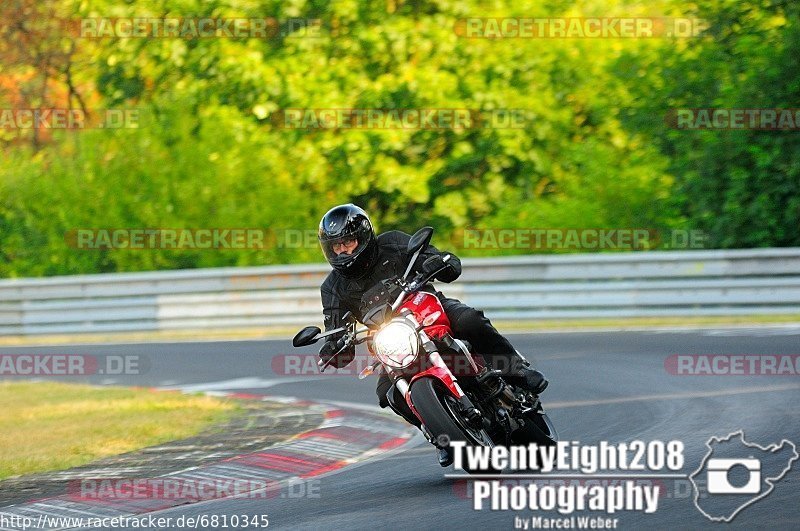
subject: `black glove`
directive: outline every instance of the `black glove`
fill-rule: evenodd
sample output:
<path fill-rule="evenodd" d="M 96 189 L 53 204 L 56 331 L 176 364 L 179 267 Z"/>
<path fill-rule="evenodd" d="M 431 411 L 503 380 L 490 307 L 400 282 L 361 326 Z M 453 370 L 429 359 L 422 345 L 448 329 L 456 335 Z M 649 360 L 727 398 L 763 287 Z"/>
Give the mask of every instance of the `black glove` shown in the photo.
<path fill-rule="evenodd" d="M 426 259 L 422 266 L 422 272 L 427 276 L 435 272 L 439 271 L 437 277 L 442 273 L 449 270 L 447 269 L 443 269 L 446 265 L 450 269 L 452 269 L 452 266 L 445 262 L 441 255 L 435 254 Z"/>
<path fill-rule="evenodd" d="M 336 341 L 326 341 L 320 349 L 319 353 L 320 363 L 319 361 L 320 366 L 328 362 L 333 355 L 337 352 L 339 348 Z"/>
<path fill-rule="evenodd" d="M 338 340 L 330 340 L 324 343 L 320 349 L 319 354 L 320 360 L 317 364 L 321 367 L 337 353 L 344 346 L 344 339 L 342 338 Z M 331 363 L 334 367 L 339 368 L 346 366 L 354 359 L 355 354 L 355 350 L 352 346 L 337 356 Z"/>

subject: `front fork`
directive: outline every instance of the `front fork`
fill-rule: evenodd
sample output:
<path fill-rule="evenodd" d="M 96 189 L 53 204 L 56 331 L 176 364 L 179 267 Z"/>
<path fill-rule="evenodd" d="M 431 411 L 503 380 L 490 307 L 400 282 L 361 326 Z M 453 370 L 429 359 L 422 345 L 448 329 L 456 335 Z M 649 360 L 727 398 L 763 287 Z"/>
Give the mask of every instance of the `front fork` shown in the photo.
<path fill-rule="evenodd" d="M 434 378 L 440 381 L 453 397 L 457 399 L 461 409 L 468 423 L 477 428 L 482 427 L 482 415 L 463 391 L 449 368 L 442 359 L 435 345 L 423 330 L 419 334 L 422 347 L 430 362 L 431 367 L 413 376 L 409 382 L 405 376 L 397 371 L 387 367 L 387 371 L 394 384 L 404 398 L 409 407 L 416 417 L 424 424 L 424 420 L 414 406 L 410 392 L 411 384 L 418 379 L 426 377 Z"/>

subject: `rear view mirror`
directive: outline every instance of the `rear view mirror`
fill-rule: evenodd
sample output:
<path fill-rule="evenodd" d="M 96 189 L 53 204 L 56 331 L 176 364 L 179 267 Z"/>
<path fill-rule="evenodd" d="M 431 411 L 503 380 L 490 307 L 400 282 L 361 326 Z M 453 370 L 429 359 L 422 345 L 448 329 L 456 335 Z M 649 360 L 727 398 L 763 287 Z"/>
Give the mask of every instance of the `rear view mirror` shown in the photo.
<path fill-rule="evenodd" d="M 317 340 L 317 335 L 321 333 L 321 328 L 314 326 L 310 326 L 304 328 L 297 333 L 293 338 L 292 343 L 294 347 L 299 347 L 309 345 L 315 343 Z"/>
<path fill-rule="evenodd" d="M 433 233 L 433 228 L 428 226 L 420 229 L 413 235 L 409 241 L 407 250 L 408 254 L 413 254 L 427 247 L 430 243 Z"/>

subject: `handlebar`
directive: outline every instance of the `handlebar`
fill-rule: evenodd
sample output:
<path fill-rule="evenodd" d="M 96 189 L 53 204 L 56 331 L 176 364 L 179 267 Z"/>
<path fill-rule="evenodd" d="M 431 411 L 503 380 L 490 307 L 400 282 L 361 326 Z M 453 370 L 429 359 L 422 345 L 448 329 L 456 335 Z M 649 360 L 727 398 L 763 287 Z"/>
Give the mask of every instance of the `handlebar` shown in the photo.
<path fill-rule="evenodd" d="M 391 306 L 392 312 L 396 311 L 405 299 L 411 294 L 419 290 L 429 282 L 438 274 L 446 269 L 451 255 L 449 253 L 443 257 L 444 266 L 426 276 L 420 272 L 408 283 L 404 285 L 402 291 Z M 333 360 L 348 348 L 366 341 L 368 337 L 358 338 L 359 334 L 370 331 L 368 327 L 356 328 L 354 322 L 350 324 L 351 330 L 346 331 L 344 335 L 336 341 L 336 352 L 324 363 L 320 365 L 320 372 L 323 372 L 331 364 Z"/>
<path fill-rule="evenodd" d="M 362 343 L 367 339 L 366 337 L 358 338 L 358 335 L 369 331 L 368 327 L 355 328 L 355 323 L 353 323 L 352 330 L 347 332 L 339 339 L 335 342 L 336 351 L 326 362 L 320 365 L 320 372 L 323 372 L 331 364 L 333 360 L 348 348 L 355 345 Z"/>
<path fill-rule="evenodd" d="M 405 298 L 409 295 L 416 292 L 432 280 L 441 272 L 447 268 L 451 255 L 448 254 L 443 257 L 444 266 L 438 269 L 427 276 L 420 272 L 405 286 L 403 286 L 403 290 L 391 307 L 394 312 L 402 303 Z"/>

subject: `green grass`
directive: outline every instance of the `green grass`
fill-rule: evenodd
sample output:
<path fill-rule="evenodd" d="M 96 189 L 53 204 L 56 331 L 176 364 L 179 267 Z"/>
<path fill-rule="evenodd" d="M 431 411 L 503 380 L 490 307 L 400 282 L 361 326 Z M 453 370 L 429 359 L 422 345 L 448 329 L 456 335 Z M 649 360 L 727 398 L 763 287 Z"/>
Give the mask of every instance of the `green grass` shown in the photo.
<path fill-rule="evenodd" d="M 238 408 L 235 402 L 201 395 L 187 395 L 174 392 L 162 392 L 144 389 L 101 387 L 46 382 L 1 382 L 0 387 L 0 479 L 30 473 L 65 469 L 88 463 L 97 459 L 195 435 L 207 427 L 230 418 Z"/>

